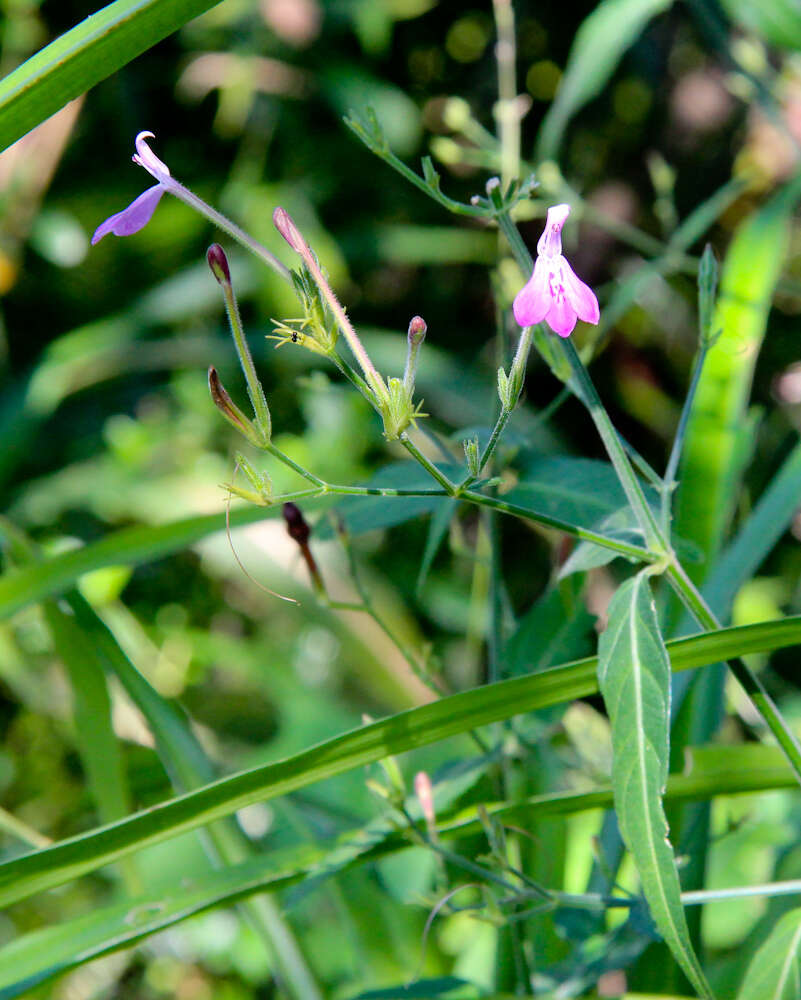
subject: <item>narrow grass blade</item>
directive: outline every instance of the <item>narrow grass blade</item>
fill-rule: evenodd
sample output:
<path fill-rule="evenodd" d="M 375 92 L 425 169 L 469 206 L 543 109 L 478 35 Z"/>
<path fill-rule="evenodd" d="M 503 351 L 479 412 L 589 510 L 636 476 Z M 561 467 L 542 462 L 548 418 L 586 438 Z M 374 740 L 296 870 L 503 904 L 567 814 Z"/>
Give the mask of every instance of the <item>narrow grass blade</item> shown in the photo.
<path fill-rule="evenodd" d="M 215 6 L 218 0 L 117 0 L 84 20 L 29 59 L 0 82 L 0 152 L 65 105 L 70 100 L 79 96 L 196 16 Z"/>
<path fill-rule="evenodd" d="M 101 568 L 117 565 L 135 565 L 176 552 L 214 533 L 225 530 L 225 515 L 221 504 L 220 513 L 189 518 L 159 526 L 142 525 L 119 530 L 94 543 L 62 553 L 41 563 L 33 563 L 3 574 L 0 578 L 0 618 L 5 618 L 29 604 L 63 592 L 85 573 Z M 246 508 L 231 510 L 230 523 L 232 527 L 249 524 L 280 513 L 252 506 Z"/>
<path fill-rule="evenodd" d="M 752 960 L 737 996 L 737 1000 L 797 1000 L 801 993 L 801 909 L 794 909 L 783 916 L 776 924 L 767 940 L 759 949 Z"/>
<path fill-rule="evenodd" d="M 95 802 L 101 822 L 110 823 L 127 815 L 131 810 L 131 799 L 127 776 L 118 741 L 112 725 L 111 704 L 105 676 L 95 647 L 74 620 L 52 601 L 44 603 L 44 616 L 56 650 L 68 674 L 73 697 L 73 713 L 77 743 L 90 792 Z M 140 884 L 135 868 L 128 859 L 122 869 L 129 891 L 136 892 Z"/>
<path fill-rule="evenodd" d="M 538 708 L 597 693 L 597 658 L 593 657 L 534 674 L 467 691 L 395 715 L 324 742 L 291 757 L 227 777 L 123 820 L 0 865 L 0 906 L 4 906 L 103 866 L 130 852 L 209 823 L 254 802 L 265 801 L 378 760 Z M 685 670 L 739 655 L 781 648 L 801 642 L 801 615 L 779 621 L 722 630 L 668 643 L 672 670 Z"/>
<path fill-rule="evenodd" d="M 80 594 L 73 592 L 66 596 L 78 627 L 107 671 L 117 678 L 145 717 L 154 735 L 158 753 L 177 791 L 190 790 L 213 780 L 215 771 L 181 710 L 164 699 L 130 661 L 111 632 Z M 322 997 L 292 931 L 271 899 L 261 896 L 243 903 L 246 913 L 284 976 L 287 991 L 299 1000 L 317 1000 Z M 252 848 L 232 817 L 226 817 L 208 827 L 205 840 L 210 859 L 215 865 L 231 865 L 252 858 Z"/>
<path fill-rule="evenodd" d="M 556 159 L 567 124 L 578 110 L 601 92 L 618 65 L 623 55 L 641 33 L 651 19 L 671 6 L 671 0 L 603 0 L 582 23 L 577 32 L 568 57 L 568 62 L 557 94 L 542 124 L 536 149 L 536 160 Z"/>
<path fill-rule="evenodd" d="M 667 836 L 668 830 L 662 804 L 669 764 L 669 737 L 670 661 L 661 637 L 647 573 L 641 572 L 620 586 L 609 607 L 609 624 L 599 643 L 599 685 L 610 717 L 613 748 L 613 790 L 621 835 L 636 864 L 644 894 L 656 926 L 697 993 L 706 998 L 713 996 L 691 944 L 680 896 L 681 890 L 675 860 Z"/>

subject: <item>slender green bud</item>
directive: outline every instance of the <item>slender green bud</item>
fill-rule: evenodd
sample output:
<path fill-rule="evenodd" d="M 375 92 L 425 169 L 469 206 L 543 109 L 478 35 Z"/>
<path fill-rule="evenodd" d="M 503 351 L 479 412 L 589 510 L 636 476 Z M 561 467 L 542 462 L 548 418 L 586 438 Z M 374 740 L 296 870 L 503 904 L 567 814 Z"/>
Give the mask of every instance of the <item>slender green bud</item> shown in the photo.
<path fill-rule="evenodd" d="M 427 326 L 421 316 L 414 316 L 409 324 L 407 338 L 408 343 L 406 364 L 403 379 L 404 386 L 410 396 L 413 392 L 414 388 L 419 350 L 426 336 Z"/>
<path fill-rule="evenodd" d="M 509 379 L 502 367 L 498 369 L 498 392 L 502 408 L 506 410 L 512 409 L 513 405 L 511 401 L 511 396 Z"/>
<path fill-rule="evenodd" d="M 208 371 L 209 390 L 214 404 L 229 423 L 233 426 L 248 440 L 256 446 L 263 446 L 264 438 L 253 424 L 235 404 L 223 386 L 214 367 L 210 367 Z"/>
<path fill-rule="evenodd" d="M 473 478 L 477 478 L 480 472 L 480 466 L 479 443 L 477 438 L 473 437 L 463 441 L 464 452 L 467 466 L 470 474 Z"/>
<path fill-rule="evenodd" d="M 711 245 L 707 243 L 700 261 L 698 276 L 699 335 L 701 343 L 710 346 L 716 337 L 713 327 L 717 288 L 719 272 L 719 265 Z"/>

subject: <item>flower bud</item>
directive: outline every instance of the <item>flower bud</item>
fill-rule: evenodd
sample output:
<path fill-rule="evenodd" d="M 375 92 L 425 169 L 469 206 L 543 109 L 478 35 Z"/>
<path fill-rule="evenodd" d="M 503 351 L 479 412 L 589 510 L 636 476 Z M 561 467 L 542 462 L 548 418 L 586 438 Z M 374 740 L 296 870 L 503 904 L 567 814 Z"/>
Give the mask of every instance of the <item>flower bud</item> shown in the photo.
<path fill-rule="evenodd" d="M 293 250 L 302 254 L 306 248 L 306 243 L 291 217 L 285 209 L 278 207 L 274 210 L 273 217 L 273 221 L 276 228 Z"/>
<path fill-rule="evenodd" d="M 253 424 L 235 404 L 221 383 L 216 369 L 212 366 L 208 371 L 208 378 L 210 394 L 214 404 L 227 420 L 254 445 L 259 446 L 264 444 L 262 436 Z"/>
<path fill-rule="evenodd" d="M 414 782 L 414 786 L 416 795 L 420 804 L 422 813 L 427 825 L 432 828 L 435 823 L 435 816 L 432 784 L 429 775 L 424 771 L 420 771 L 415 775 Z"/>
<path fill-rule="evenodd" d="M 231 285 L 231 280 L 230 269 L 226 255 L 223 249 L 219 244 L 215 243 L 210 246 L 207 251 L 207 261 L 212 272 L 216 280 L 222 285 Z"/>
<path fill-rule="evenodd" d="M 698 295 L 699 329 L 701 343 L 710 345 L 714 338 L 712 327 L 714 315 L 719 269 L 718 263 L 711 245 L 707 244 L 701 257 L 698 275 Z"/>
<path fill-rule="evenodd" d="M 466 462 L 471 477 L 478 478 L 480 471 L 479 443 L 477 437 L 464 439 L 463 444 Z"/>
<path fill-rule="evenodd" d="M 311 530 L 302 513 L 296 504 L 288 502 L 283 505 L 282 512 L 287 527 L 287 531 L 291 538 L 303 546 L 307 545 L 310 536 Z"/>
<path fill-rule="evenodd" d="M 416 316 L 409 322 L 408 333 L 408 337 L 409 343 L 418 346 L 423 343 L 427 330 L 427 325 L 422 317 Z"/>
<path fill-rule="evenodd" d="M 406 364 L 403 379 L 403 385 L 410 400 L 413 393 L 417 367 L 418 353 L 427 333 L 427 326 L 422 317 L 416 316 L 409 322 L 407 337 L 408 344 Z"/>

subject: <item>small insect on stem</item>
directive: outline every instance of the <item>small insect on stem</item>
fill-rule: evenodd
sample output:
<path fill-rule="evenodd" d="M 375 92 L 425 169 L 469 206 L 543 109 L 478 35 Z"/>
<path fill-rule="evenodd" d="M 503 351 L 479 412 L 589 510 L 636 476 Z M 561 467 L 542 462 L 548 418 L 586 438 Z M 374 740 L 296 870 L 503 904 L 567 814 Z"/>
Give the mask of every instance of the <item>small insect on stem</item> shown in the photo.
<path fill-rule="evenodd" d="M 302 513 L 295 503 L 288 502 L 283 505 L 282 511 L 287 527 L 287 531 L 291 538 L 297 542 L 304 560 L 308 568 L 314 589 L 320 594 L 324 594 L 325 590 L 321 575 L 308 543 L 311 530 Z"/>

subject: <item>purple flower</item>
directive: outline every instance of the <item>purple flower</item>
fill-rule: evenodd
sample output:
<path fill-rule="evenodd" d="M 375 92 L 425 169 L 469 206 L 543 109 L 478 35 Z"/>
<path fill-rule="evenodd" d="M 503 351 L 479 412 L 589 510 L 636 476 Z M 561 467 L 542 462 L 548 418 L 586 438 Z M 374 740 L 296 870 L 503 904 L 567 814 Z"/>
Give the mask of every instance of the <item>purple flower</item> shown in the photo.
<path fill-rule="evenodd" d="M 598 301 L 593 291 L 579 279 L 562 253 L 561 231 L 570 211 L 570 205 L 562 204 L 548 208 L 546 226 L 537 244 L 538 254 L 532 276 L 514 300 L 513 309 L 515 319 L 521 327 L 528 327 L 544 321 L 561 337 L 567 337 L 574 329 L 577 319 L 594 324 L 598 323 L 600 315 Z"/>
<path fill-rule="evenodd" d="M 149 188 L 136 198 L 128 207 L 105 220 L 96 230 L 90 242 L 94 245 L 110 232 L 118 236 L 127 236 L 139 231 L 148 223 L 171 180 L 169 168 L 153 154 L 145 140 L 155 136 L 150 131 L 142 131 L 135 138 L 136 153 L 132 157 L 133 161 L 144 168 L 157 180 L 157 184 Z"/>

